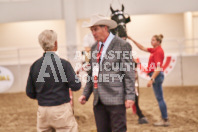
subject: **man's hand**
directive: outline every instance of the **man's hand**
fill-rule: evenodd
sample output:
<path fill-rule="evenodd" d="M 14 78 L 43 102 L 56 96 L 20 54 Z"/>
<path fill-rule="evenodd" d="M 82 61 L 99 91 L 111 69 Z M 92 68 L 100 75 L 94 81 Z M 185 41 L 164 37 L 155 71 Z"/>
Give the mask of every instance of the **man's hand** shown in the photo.
<path fill-rule="evenodd" d="M 86 102 L 86 97 L 83 95 L 81 95 L 79 99 L 79 102 L 84 105 Z"/>
<path fill-rule="evenodd" d="M 134 101 L 132 100 L 126 100 L 125 102 L 125 106 L 128 110 L 128 108 L 132 108 L 132 106 L 134 103 Z"/>
<path fill-rule="evenodd" d="M 153 83 L 152 79 L 151 81 L 150 79 L 148 83 L 147 82 L 147 87 L 151 87 Z"/>

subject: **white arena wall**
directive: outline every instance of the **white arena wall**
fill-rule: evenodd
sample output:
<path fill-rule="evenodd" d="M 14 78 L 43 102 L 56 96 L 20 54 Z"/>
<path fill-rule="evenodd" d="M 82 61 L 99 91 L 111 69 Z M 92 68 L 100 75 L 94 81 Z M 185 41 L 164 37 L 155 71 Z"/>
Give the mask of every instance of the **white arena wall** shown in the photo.
<path fill-rule="evenodd" d="M 179 56 L 177 57 L 177 61 L 174 68 L 165 78 L 163 85 L 165 87 L 171 87 L 188 86 L 198 86 L 198 69 L 197 71 L 198 63 L 198 56 L 196 55 L 194 56 Z M 139 86 L 142 87 L 146 87 L 148 81 L 147 80 L 140 77 L 139 80 Z"/>
<path fill-rule="evenodd" d="M 181 54 L 173 55 L 172 53 L 172 55 L 177 57 L 175 65 L 173 69 L 165 78 L 165 80 L 163 84 L 164 87 L 169 87 L 192 86 L 198 86 L 198 80 L 197 82 L 198 74 L 198 69 L 197 71 L 198 63 L 198 55 L 188 55 Z M 41 56 L 42 56 L 42 50 L 40 50 L 36 56 L 32 56 L 27 60 L 23 55 L 19 57 L 20 59 L 19 61 L 16 57 L 15 60 L 14 58 L 15 62 L 11 64 L 7 63 L 6 65 L 6 60 L 4 60 L 4 62 L 5 63 L 0 63 L 0 66 L 6 67 L 8 69 L 13 73 L 14 77 L 14 82 L 12 86 L 9 90 L 5 91 L 6 92 L 10 93 L 11 92 L 23 92 L 25 89 L 26 84 L 30 66 L 33 62 Z M 147 81 L 146 79 L 139 77 L 139 85 L 142 89 L 142 87 L 146 87 Z M 59 52 L 59 53 L 62 58 L 66 59 L 66 55 L 65 57 L 66 52 L 64 51 Z M 141 57 L 149 57 L 144 55 Z M 75 67 L 75 65 L 72 66 Z M 3 61 L 0 61 L 1 62 L 3 62 Z"/>
<path fill-rule="evenodd" d="M 41 57 L 43 56 L 43 50 L 39 47 L 32 47 L 30 48 L 18 48 L 12 49 L 8 48 L 3 50 L 1 48 L 0 51 L 0 67 L 3 67 L 7 69 L 13 74 L 14 78 L 14 82 L 10 88 L 11 89 L 9 89 L 5 91 L 6 93 L 15 92 L 24 92 L 25 90 L 27 80 L 31 64 Z M 59 46 L 58 53 L 58 55 L 62 58 L 67 59 L 66 54 L 66 47 L 64 46 Z M 0 81 L 2 81 L 1 78 Z M 7 55 L 10 54 L 9 56 Z M 0 87 L 1 89 L 1 85 Z"/>
<path fill-rule="evenodd" d="M 82 28 L 82 23 L 88 20 L 87 18 L 91 15 L 98 13 L 102 14 L 106 16 L 110 16 L 110 12 L 109 7 L 111 3 L 114 9 L 120 9 L 120 3 L 116 2 L 112 3 L 112 0 L 56 0 L 0 0 L 0 65 L 9 69 L 14 75 L 15 81 L 11 88 L 4 92 L 21 92 L 25 90 L 26 83 L 30 65 L 38 58 L 42 55 L 43 52 L 38 43 L 37 37 L 39 33 L 45 29 L 52 29 L 56 31 L 58 35 L 59 51 L 61 57 L 67 59 L 73 63 L 73 59 L 68 56 L 68 52 L 73 50 L 76 51 L 75 46 L 77 46 L 77 50 L 83 50 L 82 44 L 84 35 L 90 32 L 88 28 Z M 164 35 L 164 39 L 162 45 L 165 51 L 165 56 L 177 56 L 177 60 L 174 69 L 166 76 L 164 84 L 165 87 L 174 86 L 198 86 L 198 72 L 196 69 L 198 66 L 198 12 L 192 12 L 194 11 L 198 11 L 198 0 L 176 0 L 160 1 L 152 0 L 148 1 L 142 0 L 137 1 L 135 0 L 124 0 L 122 1 L 125 6 L 125 12 L 131 16 L 132 23 L 127 24 L 128 34 L 146 47 L 150 47 L 150 40 L 153 35 L 162 33 Z M 133 50 L 137 52 L 137 57 L 147 57 L 150 55 L 141 51 L 140 51 L 132 42 Z M 140 87 L 146 87 L 146 80 L 140 77 Z"/>
<path fill-rule="evenodd" d="M 197 71 L 198 63 L 198 56 L 182 56 L 184 57 L 179 57 L 177 58 L 177 62 L 174 68 L 171 73 L 166 76 L 163 85 L 165 87 L 170 87 L 191 86 L 198 86 L 198 80 L 197 82 L 198 74 L 198 69 Z M 11 71 L 13 73 L 14 77 L 14 82 L 12 86 L 9 90 L 5 91 L 6 93 L 17 92 L 24 92 L 25 90 L 27 79 L 29 73 L 29 69 L 31 64 L 21 64 L 20 66 L 16 65 L 3 65 L 3 67 L 5 67 Z M 139 78 L 139 84 L 140 88 L 144 87 L 145 89 L 147 82 L 147 80 L 140 77 Z M 183 62 L 181 66 L 181 61 Z"/>

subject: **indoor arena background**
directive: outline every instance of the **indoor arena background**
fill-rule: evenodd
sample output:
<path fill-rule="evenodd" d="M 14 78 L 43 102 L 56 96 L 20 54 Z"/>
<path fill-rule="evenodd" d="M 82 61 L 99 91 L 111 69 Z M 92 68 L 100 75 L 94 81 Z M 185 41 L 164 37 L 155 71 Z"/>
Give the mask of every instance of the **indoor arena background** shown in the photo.
<path fill-rule="evenodd" d="M 58 53 L 61 57 L 70 61 L 75 70 L 76 63 L 81 63 L 82 60 L 74 59 L 75 54 L 84 50 L 83 43 L 84 36 L 90 33 L 89 29 L 82 28 L 83 21 L 88 21 L 89 16 L 98 13 L 110 17 L 110 3 L 115 8 L 121 9 L 120 4 L 125 4 L 125 12 L 130 16 L 132 21 L 127 25 L 127 31 L 129 36 L 131 36 L 140 43 L 147 47 L 151 46 L 150 41 L 151 37 L 156 34 L 164 34 L 162 45 L 165 52 L 165 63 L 167 64 L 166 75 L 163 85 L 164 87 L 164 97 L 166 101 L 171 125 L 170 127 L 153 127 L 153 122 L 159 119 L 160 112 L 152 88 L 147 88 L 146 85 L 147 80 L 144 74 L 139 70 L 140 106 L 143 112 L 149 121 L 149 124 L 139 125 L 137 116 L 133 114 L 131 109 L 127 109 L 127 122 L 128 132 L 184 132 L 188 131 L 197 132 L 198 130 L 198 45 L 198 2 L 195 0 L 184 1 L 186 0 L 169 0 L 162 2 L 157 2 L 153 0 L 145 2 L 144 0 L 117 0 L 55 0 L 0 0 L 0 70 L 5 70 L 10 75 L 7 79 L 8 83 L 5 83 L 7 75 L 4 79 L 3 71 L 0 71 L 0 132 L 36 132 L 36 123 L 37 101 L 29 99 L 25 93 L 25 89 L 30 66 L 37 59 L 42 56 L 43 52 L 38 42 L 38 37 L 39 33 L 46 29 L 51 29 L 56 31 L 58 35 Z M 86 105 L 81 105 L 78 101 L 83 89 L 85 83 L 84 81 L 81 90 L 73 93 L 74 114 L 79 125 L 79 132 L 96 132 L 96 129 L 93 112 L 93 95 Z M 137 49 L 134 44 L 130 42 L 133 48 L 134 56 L 140 60 L 142 64 L 147 63 L 149 54 L 143 52 Z"/>

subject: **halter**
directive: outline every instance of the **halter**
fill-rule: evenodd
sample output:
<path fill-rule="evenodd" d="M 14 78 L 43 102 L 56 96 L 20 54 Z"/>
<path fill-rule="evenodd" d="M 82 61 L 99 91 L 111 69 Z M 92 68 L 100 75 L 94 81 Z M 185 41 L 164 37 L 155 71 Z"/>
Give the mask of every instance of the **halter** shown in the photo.
<path fill-rule="evenodd" d="M 120 10 L 113 10 L 112 6 L 110 6 L 110 9 L 112 13 L 111 15 L 111 19 L 117 22 L 118 25 L 117 28 L 111 30 L 111 32 L 115 35 L 119 36 L 120 37 L 127 37 L 126 24 L 126 23 L 130 22 L 130 16 L 129 16 L 126 18 L 125 16 L 123 3 L 122 5 L 122 9 Z"/>

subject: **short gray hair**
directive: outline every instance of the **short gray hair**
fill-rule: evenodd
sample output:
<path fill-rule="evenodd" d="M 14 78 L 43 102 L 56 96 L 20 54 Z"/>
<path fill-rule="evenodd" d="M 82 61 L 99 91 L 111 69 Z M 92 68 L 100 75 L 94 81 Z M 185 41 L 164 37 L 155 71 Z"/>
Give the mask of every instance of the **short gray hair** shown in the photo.
<path fill-rule="evenodd" d="M 56 32 L 55 32 L 52 30 L 44 30 L 43 33 L 42 31 L 38 37 L 39 42 L 44 51 L 49 51 L 53 49 L 55 45 L 55 43 L 57 40 L 57 36 Z"/>

